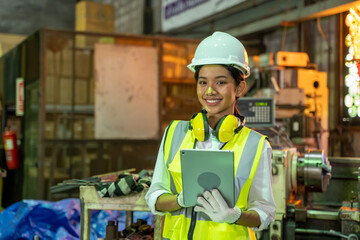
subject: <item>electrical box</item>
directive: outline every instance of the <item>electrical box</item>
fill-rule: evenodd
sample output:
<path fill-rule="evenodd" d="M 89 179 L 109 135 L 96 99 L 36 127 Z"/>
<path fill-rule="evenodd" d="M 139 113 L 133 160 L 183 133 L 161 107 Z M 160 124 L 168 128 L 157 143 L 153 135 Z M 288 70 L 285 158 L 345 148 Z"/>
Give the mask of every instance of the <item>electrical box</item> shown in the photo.
<path fill-rule="evenodd" d="M 305 67 L 307 66 L 309 62 L 309 58 L 306 52 L 285 52 L 279 51 L 281 52 L 277 52 L 276 57 L 276 64 L 279 66 L 288 66 L 301 67 Z"/>
<path fill-rule="evenodd" d="M 276 66 L 289 67 L 304 67 L 308 66 L 309 60 L 307 53 L 303 52 L 290 52 L 278 51 L 280 52 L 273 53 L 269 53 L 261 54 L 259 57 L 259 66 L 262 67 Z"/>

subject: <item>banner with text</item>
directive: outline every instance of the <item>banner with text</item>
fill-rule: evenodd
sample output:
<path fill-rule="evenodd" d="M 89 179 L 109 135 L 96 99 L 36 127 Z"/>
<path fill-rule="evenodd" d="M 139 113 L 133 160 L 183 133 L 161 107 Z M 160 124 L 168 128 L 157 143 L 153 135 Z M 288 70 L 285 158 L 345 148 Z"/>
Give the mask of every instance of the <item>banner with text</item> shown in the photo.
<path fill-rule="evenodd" d="M 247 1 L 248 0 L 185 0 L 162 0 L 162 31 L 166 32 L 167 31 L 195 22 L 201 19 L 222 11 L 240 3 Z"/>

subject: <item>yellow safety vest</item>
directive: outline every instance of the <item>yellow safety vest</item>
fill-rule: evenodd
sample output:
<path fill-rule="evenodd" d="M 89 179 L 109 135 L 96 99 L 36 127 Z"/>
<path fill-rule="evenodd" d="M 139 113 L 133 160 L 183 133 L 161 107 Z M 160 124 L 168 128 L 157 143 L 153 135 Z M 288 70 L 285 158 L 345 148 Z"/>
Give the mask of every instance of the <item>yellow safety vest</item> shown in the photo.
<path fill-rule="evenodd" d="M 165 217 L 163 232 L 163 239 L 180 240 L 190 239 L 199 240 L 214 240 L 229 239 L 233 240 L 242 239 L 256 239 L 253 231 L 247 227 L 240 225 L 214 222 L 205 214 L 200 212 L 196 214 L 196 219 L 192 208 L 182 208 L 172 212 L 168 212 Z M 230 150 L 234 151 L 235 195 L 238 199 L 236 205 L 243 210 L 247 210 L 247 201 L 250 187 L 260 159 L 264 142 L 266 137 L 244 126 L 229 142 L 224 145 L 223 150 Z M 189 128 L 189 122 L 183 121 L 173 121 L 168 128 L 165 134 L 164 151 L 164 159 L 170 183 L 170 188 L 173 194 L 180 193 L 182 189 L 181 166 L 179 149 L 189 149 L 194 148 L 196 142 L 192 132 Z M 242 154 L 245 148 L 247 154 Z"/>

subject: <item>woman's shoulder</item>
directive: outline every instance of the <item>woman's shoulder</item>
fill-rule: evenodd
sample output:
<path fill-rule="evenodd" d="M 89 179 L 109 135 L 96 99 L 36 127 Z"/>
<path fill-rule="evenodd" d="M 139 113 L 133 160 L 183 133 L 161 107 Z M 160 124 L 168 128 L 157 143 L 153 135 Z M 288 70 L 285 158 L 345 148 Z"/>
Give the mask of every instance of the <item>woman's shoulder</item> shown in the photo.
<path fill-rule="evenodd" d="M 264 136 L 267 138 L 267 136 L 251 128 L 249 128 L 245 126 L 243 127 L 245 128 L 249 131 L 249 135 L 250 133 L 259 137 L 260 138 Z"/>
<path fill-rule="evenodd" d="M 249 128 L 246 127 L 251 134 L 255 137 L 260 140 L 260 139 L 264 137 L 264 147 L 270 147 L 270 144 L 268 136 L 253 129 Z"/>
<path fill-rule="evenodd" d="M 167 134 L 170 130 L 171 129 L 175 131 L 175 129 L 181 129 L 185 131 L 188 131 L 186 130 L 190 129 L 190 123 L 189 121 L 181 120 L 172 120 L 168 125 L 165 130 L 164 135 L 168 135 Z"/>
<path fill-rule="evenodd" d="M 166 128 L 167 128 L 167 129 L 171 127 L 178 126 L 178 125 L 181 126 L 189 126 L 190 122 L 191 121 L 179 120 L 172 120 L 168 125 Z"/>

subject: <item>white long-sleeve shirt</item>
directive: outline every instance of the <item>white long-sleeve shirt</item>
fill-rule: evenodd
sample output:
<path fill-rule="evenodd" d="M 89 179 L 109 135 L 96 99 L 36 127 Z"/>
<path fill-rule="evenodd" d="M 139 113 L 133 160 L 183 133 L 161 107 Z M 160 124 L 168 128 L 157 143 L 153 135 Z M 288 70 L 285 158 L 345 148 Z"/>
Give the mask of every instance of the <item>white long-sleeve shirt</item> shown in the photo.
<path fill-rule="evenodd" d="M 276 206 L 273 197 L 271 185 L 271 162 L 272 150 L 268 141 L 265 141 L 258 167 L 251 185 L 248 197 L 248 210 L 254 210 L 260 215 L 261 225 L 257 228 L 251 228 L 254 230 L 258 231 L 267 227 L 275 218 Z M 164 215 L 167 213 L 156 211 L 155 206 L 157 200 L 159 196 L 166 193 L 171 194 L 166 166 L 165 166 L 163 150 L 164 141 L 165 137 L 163 137 L 159 151 L 154 171 L 152 182 L 149 190 L 145 197 L 147 203 L 152 213 L 158 215 Z M 214 131 L 210 128 L 210 135 L 209 139 L 203 142 L 199 141 L 196 142 L 196 149 L 220 149 L 224 143 L 222 143 L 211 133 Z"/>

